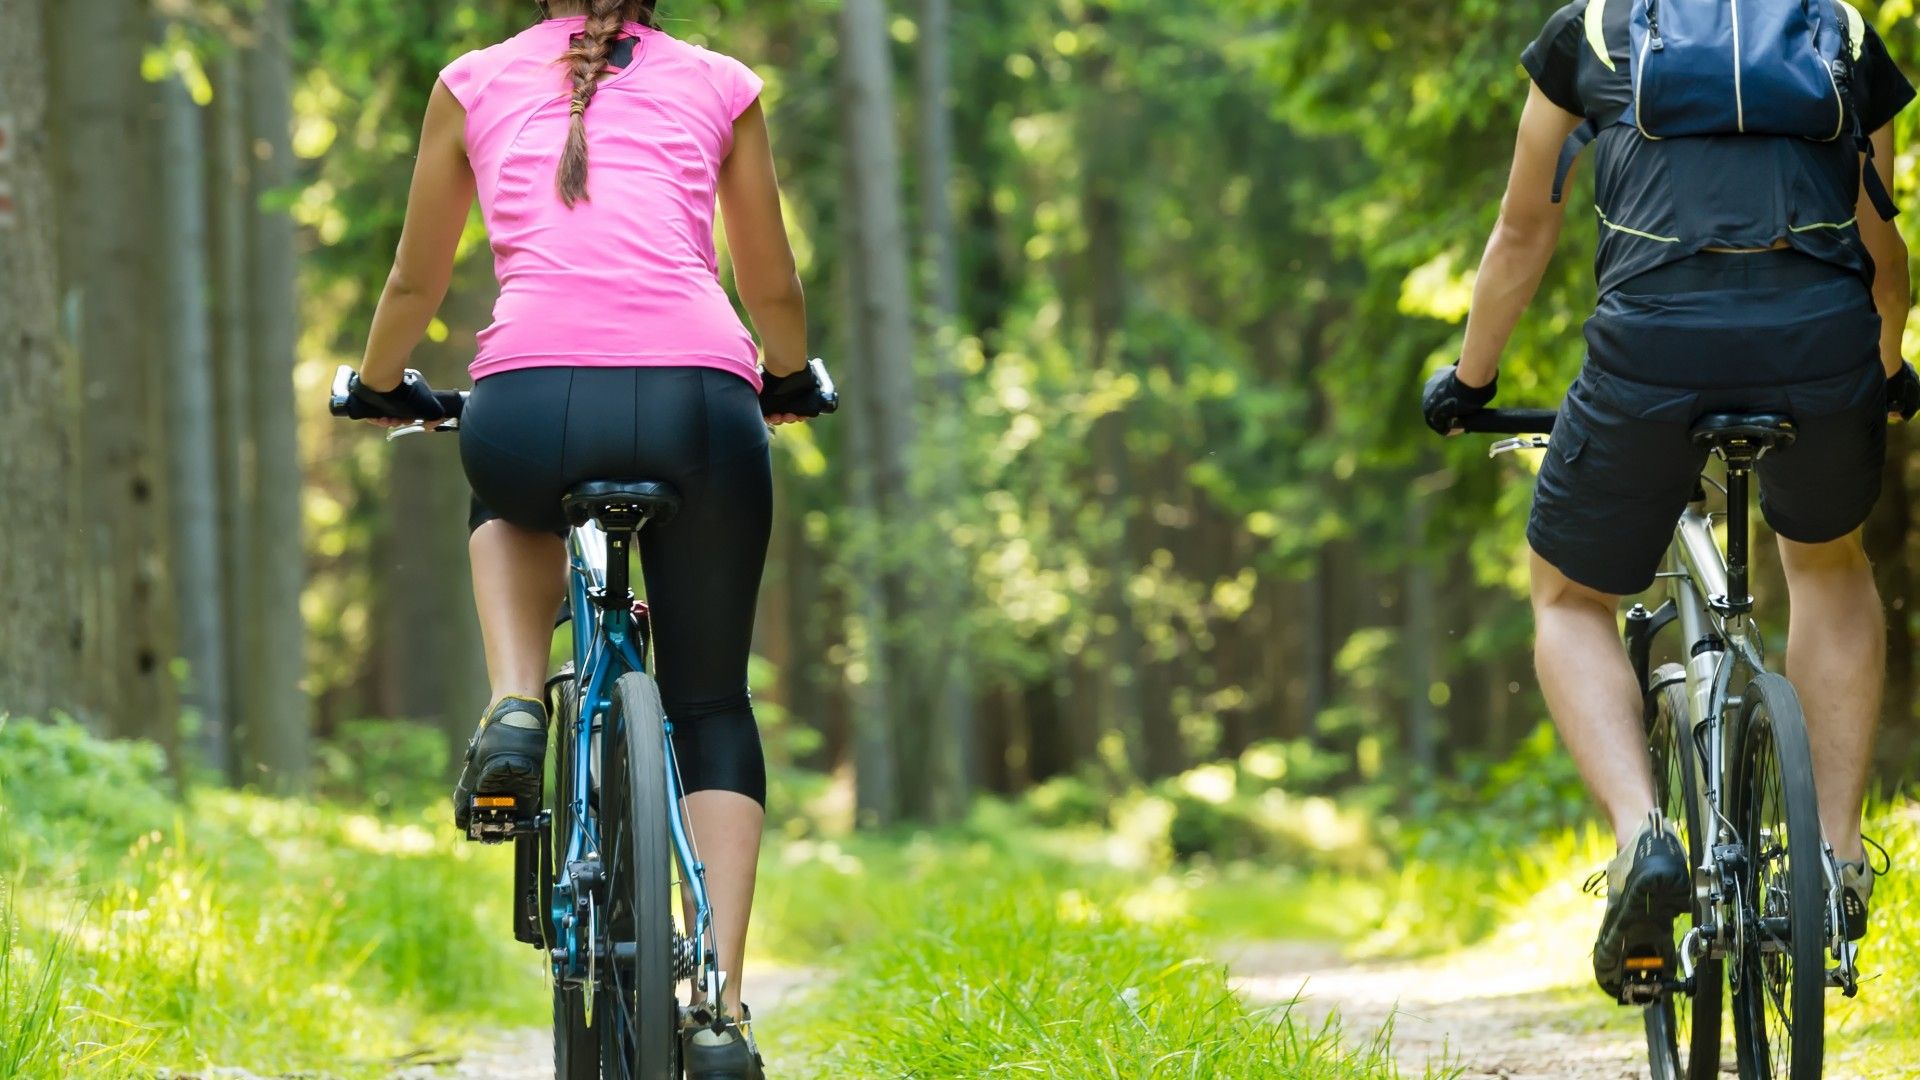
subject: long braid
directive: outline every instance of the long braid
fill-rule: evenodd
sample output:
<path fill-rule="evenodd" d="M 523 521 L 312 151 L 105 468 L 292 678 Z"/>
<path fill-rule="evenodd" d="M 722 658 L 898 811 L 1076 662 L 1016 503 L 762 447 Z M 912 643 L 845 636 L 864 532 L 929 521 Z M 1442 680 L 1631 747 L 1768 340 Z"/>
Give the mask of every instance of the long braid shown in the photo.
<path fill-rule="evenodd" d="M 572 86 L 571 121 L 567 142 L 557 171 L 556 184 L 561 199 L 570 209 L 587 198 L 588 153 L 584 123 L 585 113 L 598 88 L 600 79 L 607 69 L 612 46 L 627 21 L 652 26 L 653 3 L 642 0 L 588 0 L 586 22 L 563 59 L 568 66 Z"/>

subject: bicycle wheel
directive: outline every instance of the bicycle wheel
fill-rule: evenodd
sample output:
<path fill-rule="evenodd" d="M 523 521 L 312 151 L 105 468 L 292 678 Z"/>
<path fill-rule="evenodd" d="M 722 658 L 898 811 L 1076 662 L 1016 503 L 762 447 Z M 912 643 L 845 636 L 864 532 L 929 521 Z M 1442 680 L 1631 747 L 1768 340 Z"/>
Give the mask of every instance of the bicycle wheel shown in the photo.
<path fill-rule="evenodd" d="M 571 735 L 578 727 L 579 692 L 576 680 L 568 679 L 560 683 L 551 705 L 549 729 L 554 733 L 553 774 L 547 788 L 550 808 L 549 841 L 545 846 L 550 864 L 543 868 L 548 886 L 541 890 L 541 927 L 551 934 L 551 881 L 558 876 L 558 862 L 566 857 L 565 847 L 573 826 L 571 797 L 575 776 L 574 747 Z M 599 1080 L 600 1068 L 597 1033 L 588 1026 L 584 995 L 579 988 L 565 986 L 556 981 L 553 986 L 553 1033 L 555 1080 Z"/>
<path fill-rule="evenodd" d="M 1817 1080 L 1822 1071 L 1825 976 L 1823 841 L 1817 811 L 1809 745 L 1801 706 L 1791 684 L 1776 674 L 1761 674 L 1746 686 L 1737 734 L 1735 775 L 1731 792 L 1731 819 L 1746 848 L 1746 864 L 1739 875 L 1741 907 L 1738 946 L 1731 982 L 1735 1033 L 1741 1076 L 1750 1080 Z"/>
<path fill-rule="evenodd" d="M 644 673 L 630 673 L 618 679 L 613 693 L 616 737 L 603 742 L 602 832 L 608 889 L 607 925 L 612 963 L 606 964 L 606 1017 L 601 1036 L 602 1070 L 607 1080 L 672 1080 L 680 1075 L 679 1019 L 672 886 L 672 850 L 666 816 L 668 793 L 664 740 L 665 717 L 656 683 Z"/>
<path fill-rule="evenodd" d="M 1708 829 L 1697 796 L 1699 782 L 1683 668 L 1669 663 L 1649 677 L 1648 743 L 1657 796 L 1666 816 L 1683 835 L 1692 868 L 1701 866 Z M 1723 997 L 1722 962 L 1705 956 L 1696 967 L 1692 994 L 1670 994 L 1643 1010 L 1653 1080 L 1709 1080 L 1719 1074 Z M 1696 898 L 1691 921 L 1675 922 L 1676 953 L 1688 929 L 1708 918 Z"/>

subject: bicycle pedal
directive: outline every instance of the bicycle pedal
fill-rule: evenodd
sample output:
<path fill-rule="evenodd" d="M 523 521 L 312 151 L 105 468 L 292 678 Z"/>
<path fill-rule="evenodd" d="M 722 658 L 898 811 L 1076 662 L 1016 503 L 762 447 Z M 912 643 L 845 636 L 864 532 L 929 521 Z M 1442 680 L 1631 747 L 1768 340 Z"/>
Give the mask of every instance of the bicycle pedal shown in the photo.
<path fill-rule="evenodd" d="M 1631 1006 L 1645 1006 L 1658 1000 L 1669 992 L 1674 982 L 1667 977 L 1668 965 L 1663 958 L 1655 956 L 1628 956 L 1623 960 L 1624 976 L 1619 999 L 1621 1004 Z"/>
<path fill-rule="evenodd" d="M 468 827 L 468 840 L 490 844 L 503 843 L 516 837 L 535 833 L 541 828 L 543 815 L 536 814 L 531 817 L 524 817 L 518 814 L 518 800 L 512 796 L 497 796 L 477 795 L 472 798 Z"/>

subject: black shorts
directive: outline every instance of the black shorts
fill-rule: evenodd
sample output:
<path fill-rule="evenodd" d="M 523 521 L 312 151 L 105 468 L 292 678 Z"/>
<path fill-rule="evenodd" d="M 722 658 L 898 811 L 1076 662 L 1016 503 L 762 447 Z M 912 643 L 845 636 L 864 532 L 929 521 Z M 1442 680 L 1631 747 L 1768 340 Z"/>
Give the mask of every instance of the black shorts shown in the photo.
<path fill-rule="evenodd" d="M 1629 595 L 1652 585 L 1678 517 L 1690 498 L 1708 455 L 1691 444 L 1690 428 L 1702 416 L 1718 412 L 1780 412 L 1795 418 L 1799 436 L 1790 448 L 1768 454 L 1758 465 L 1762 511 L 1775 533 L 1794 541 L 1817 544 L 1844 536 L 1863 525 L 1879 496 L 1885 456 L 1887 382 L 1878 357 L 1879 322 L 1867 285 L 1855 275 L 1789 251 L 1745 255 L 1702 254 L 1641 276 L 1604 297 L 1586 327 L 1587 364 L 1566 397 L 1538 481 L 1527 538 L 1535 551 L 1573 581 L 1608 594 Z"/>
<path fill-rule="evenodd" d="M 682 503 L 672 519 L 645 527 L 638 540 L 652 625 L 657 682 L 673 726 L 672 739 L 685 791 L 726 790 L 766 801 L 765 765 L 747 683 L 758 593 L 771 529 L 772 495 L 768 433 L 753 386 L 737 374 L 702 367 L 530 368 L 489 376 L 477 382 L 463 416 L 460 434 L 463 463 L 475 495 L 474 528 L 496 517 L 528 530 L 565 532 L 561 500 L 568 487 L 589 480 L 647 480 L 671 483 Z"/>

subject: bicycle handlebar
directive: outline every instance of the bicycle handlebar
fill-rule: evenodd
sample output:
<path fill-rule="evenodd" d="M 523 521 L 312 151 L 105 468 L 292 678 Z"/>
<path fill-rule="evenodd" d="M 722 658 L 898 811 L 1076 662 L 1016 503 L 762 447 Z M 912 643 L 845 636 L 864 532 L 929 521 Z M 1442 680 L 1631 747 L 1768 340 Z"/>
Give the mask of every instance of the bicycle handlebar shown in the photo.
<path fill-rule="evenodd" d="M 333 416 L 350 419 L 370 419 L 381 415 L 368 410 L 363 403 L 351 395 L 350 389 L 355 372 L 351 366 L 342 364 L 338 367 L 330 390 L 329 410 Z M 440 421 L 457 421 L 464 409 L 469 393 L 465 391 L 433 391 L 432 396 L 444 412 L 444 417 L 417 417 L 409 418 L 425 422 Z M 451 428 L 455 426 L 447 423 L 446 427 Z M 409 419 L 404 416 L 395 419 Z"/>
<path fill-rule="evenodd" d="M 1551 434 L 1557 415 L 1557 410 L 1525 408 L 1483 410 L 1460 418 L 1455 430 L 1462 433 L 1512 435 Z"/>

